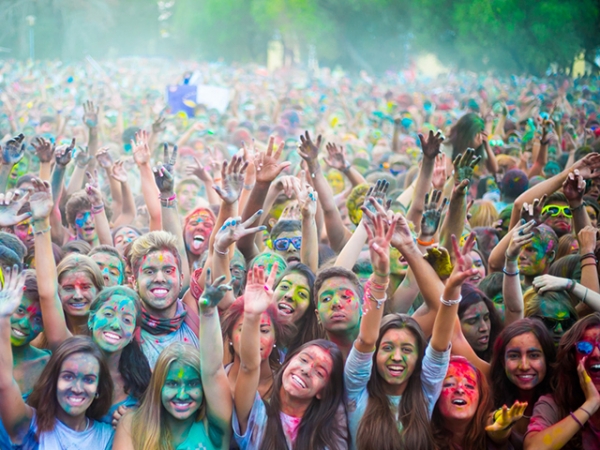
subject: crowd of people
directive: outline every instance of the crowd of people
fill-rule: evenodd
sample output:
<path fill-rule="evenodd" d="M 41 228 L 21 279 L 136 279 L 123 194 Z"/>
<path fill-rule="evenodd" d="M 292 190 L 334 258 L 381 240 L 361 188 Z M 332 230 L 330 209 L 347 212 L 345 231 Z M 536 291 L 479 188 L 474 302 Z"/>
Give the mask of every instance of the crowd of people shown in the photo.
<path fill-rule="evenodd" d="M 367 450 L 600 449 L 600 300 L 598 226 L 600 187 L 600 95 L 597 78 L 531 78 L 449 73 L 432 79 L 411 72 L 349 75 L 340 71 L 284 69 L 272 75 L 260 67 L 134 59 L 96 63 L 0 63 L 0 228 L 0 449 L 179 450 L 214 449 Z M 191 82 L 228 88 L 232 96 L 225 110 L 192 104 L 193 114 L 169 110 L 165 87 Z"/>

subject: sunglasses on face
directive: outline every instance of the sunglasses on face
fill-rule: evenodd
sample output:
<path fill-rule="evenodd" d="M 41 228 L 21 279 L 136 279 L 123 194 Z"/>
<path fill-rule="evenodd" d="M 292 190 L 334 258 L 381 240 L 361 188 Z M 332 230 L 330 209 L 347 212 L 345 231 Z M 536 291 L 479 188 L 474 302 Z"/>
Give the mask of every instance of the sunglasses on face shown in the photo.
<path fill-rule="evenodd" d="M 547 317 L 543 317 L 537 316 L 536 318 L 543 322 L 547 329 L 551 330 L 555 330 L 559 324 L 563 330 L 566 331 L 574 325 L 575 321 L 573 318 L 569 317 L 562 319 L 556 319 Z"/>
<path fill-rule="evenodd" d="M 596 342 L 594 343 L 587 341 L 580 341 L 576 343 L 576 349 L 578 353 L 584 356 L 586 356 L 590 355 L 593 351 L 595 347 L 599 349 L 600 351 L 600 342 Z"/>
<path fill-rule="evenodd" d="M 549 213 L 552 217 L 556 217 L 560 214 L 567 218 L 572 218 L 572 212 L 569 206 L 550 205 L 546 205 L 542 210 L 541 214 Z"/>
<path fill-rule="evenodd" d="M 295 237 L 293 238 L 279 238 L 273 241 L 273 246 L 275 250 L 282 251 L 287 251 L 289 247 L 290 243 L 294 246 L 296 250 L 300 250 L 301 246 L 302 238 L 300 237 Z"/>

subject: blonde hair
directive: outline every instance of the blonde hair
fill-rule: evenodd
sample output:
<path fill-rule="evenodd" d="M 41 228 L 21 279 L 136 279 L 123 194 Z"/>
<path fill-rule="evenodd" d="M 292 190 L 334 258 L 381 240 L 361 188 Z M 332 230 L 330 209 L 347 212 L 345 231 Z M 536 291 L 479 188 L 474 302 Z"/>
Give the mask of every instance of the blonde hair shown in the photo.
<path fill-rule="evenodd" d="M 143 400 L 139 408 L 132 413 L 131 433 L 134 449 L 139 450 L 149 449 L 162 450 L 173 450 L 171 433 L 164 414 L 169 414 L 162 404 L 161 393 L 170 366 L 175 362 L 180 362 L 201 372 L 199 352 L 191 346 L 177 342 L 170 345 L 162 351 L 158 359 Z M 196 421 L 204 420 L 206 404 L 204 395 L 202 403 L 197 413 Z"/>
<path fill-rule="evenodd" d="M 516 169 L 518 165 L 518 161 L 515 157 L 505 154 L 501 154 L 496 156 L 496 158 L 498 165 L 501 170 L 504 169 L 504 173 L 512 169 Z"/>
<path fill-rule="evenodd" d="M 139 237 L 134 240 L 131 248 L 130 257 L 131 266 L 134 274 L 137 279 L 137 274 L 143 258 L 153 252 L 163 250 L 169 251 L 171 253 L 175 256 L 177 263 L 177 267 L 181 273 L 182 268 L 181 257 L 178 251 L 176 237 L 172 234 L 165 231 L 152 231 Z"/>
<path fill-rule="evenodd" d="M 492 201 L 479 199 L 475 201 L 471 209 L 471 218 L 469 219 L 469 223 L 472 228 L 479 227 L 493 227 L 500 217 Z"/>
<path fill-rule="evenodd" d="M 58 283 L 60 284 L 62 276 L 71 272 L 81 272 L 87 275 L 95 286 L 98 291 L 101 291 L 104 287 L 104 280 L 101 272 L 96 262 L 88 256 L 74 253 L 68 255 L 61 261 L 57 267 L 57 275 Z"/>

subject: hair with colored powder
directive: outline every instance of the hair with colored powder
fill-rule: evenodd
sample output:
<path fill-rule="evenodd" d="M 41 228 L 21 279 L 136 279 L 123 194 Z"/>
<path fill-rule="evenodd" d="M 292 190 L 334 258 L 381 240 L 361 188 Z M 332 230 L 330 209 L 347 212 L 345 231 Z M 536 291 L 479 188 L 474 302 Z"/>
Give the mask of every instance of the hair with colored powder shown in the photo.
<path fill-rule="evenodd" d="M 124 381 L 124 392 L 137 399 L 141 399 L 146 390 L 150 381 L 151 371 L 148 361 L 141 349 L 140 345 L 136 339 L 134 337 L 123 349 L 119 360 L 118 369 Z M 90 305 L 90 319 L 97 313 L 101 306 L 111 300 L 112 297 L 118 295 L 131 299 L 135 309 L 135 321 L 136 331 L 141 326 L 142 304 L 140 297 L 134 290 L 125 286 L 112 286 L 104 289 L 99 293 Z"/>
<path fill-rule="evenodd" d="M 88 354 L 97 359 L 100 367 L 97 392 L 99 397 L 94 398 L 90 406 L 86 411 L 86 416 L 95 420 L 100 420 L 108 411 L 112 403 L 113 383 L 109 369 L 102 353 L 95 343 L 89 337 L 81 336 L 76 336 L 67 339 L 53 351 L 52 355 L 36 383 L 27 403 L 36 410 L 36 433 L 39 438 L 43 433 L 53 431 L 57 418 L 57 413 L 61 407 L 57 399 L 57 385 L 62 365 L 68 357 L 78 354 Z"/>
<path fill-rule="evenodd" d="M 502 199 L 506 202 L 513 202 L 524 192 L 529 188 L 529 180 L 526 173 L 518 169 L 512 169 L 505 173 L 504 177 L 503 177 L 499 187 L 502 194 Z"/>
<path fill-rule="evenodd" d="M 282 233 L 291 232 L 301 232 L 302 228 L 301 220 L 279 220 L 273 227 L 270 233 L 270 237 L 271 241 L 276 240 Z"/>
<path fill-rule="evenodd" d="M 544 356 L 546 367 L 546 376 L 534 387 L 532 397 L 528 402 L 535 403 L 540 396 L 548 393 L 550 388 L 550 382 L 553 371 L 553 367 L 556 357 L 556 348 L 551 334 L 541 321 L 537 319 L 525 318 L 514 322 L 507 326 L 500 334 L 494 345 L 490 370 L 492 386 L 494 391 L 494 409 L 498 409 L 505 405 L 509 408 L 518 399 L 518 388 L 507 378 L 505 370 L 505 355 L 507 346 L 513 338 L 529 333 L 533 334 L 540 344 Z"/>
<path fill-rule="evenodd" d="M 71 227 L 75 227 L 75 219 L 78 213 L 85 211 L 91 211 L 92 206 L 90 201 L 85 191 L 82 190 L 75 193 L 70 197 L 65 206 L 65 213 L 67 222 Z"/>
<path fill-rule="evenodd" d="M 474 201 L 473 205 L 470 210 L 471 217 L 468 220 L 472 228 L 477 227 L 493 227 L 497 221 L 499 216 L 495 207 L 494 203 L 488 200 L 479 199 Z"/>
<path fill-rule="evenodd" d="M 499 294 L 502 294 L 504 274 L 501 272 L 492 272 L 480 281 L 478 287 L 488 298 L 492 299 Z"/>
<path fill-rule="evenodd" d="M 120 254 L 116 248 L 112 246 L 106 245 L 101 245 L 93 248 L 88 254 L 91 258 L 93 255 L 101 253 L 109 255 L 118 259 L 119 263 L 120 280 L 121 284 L 125 275 L 125 262 Z"/>
<path fill-rule="evenodd" d="M 577 238 L 571 233 L 567 233 L 559 238 L 555 260 L 555 264 L 559 260 L 565 256 L 576 254 L 578 253 L 578 245 L 574 250 L 573 244 L 578 244 Z"/>
<path fill-rule="evenodd" d="M 450 448 L 464 450 L 479 450 L 488 448 L 487 441 L 487 433 L 485 429 L 487 425 L 489 414 L 492 408 L 492 398 L 488 381 L 481 371 L 471 364 L 466 358 L 458 356 L 452 356 L 450 360 L 450 365 L 460 365 L 465 366 L 471 369 L 476 373 L 477 379 L 477 387 L 479 395 L 479 402 L 474 415 L 470 420 L 467 430 L 459 447 L 453 446 L 451 441 L 454 434 L 451 425 L 447 423 L 439 408 L 439 402 L 437 403 L 432 415 L 431 422 L 436 449 L 445 449 Z"/>
<path fill-rule="evenodd" d="M 551 194 L 547 197 L 545 201 L 544 206 L 551 205 L 557 203 L 564 203 L 569 206 L 569 202 L 567 198 L 562 192 L 556 191 Z"/>
<path fill-rule="evenodd" d="M 74 240 L 65 244 L 61 249 L 64 252 L 65 256 L 72 253 L 84 255 L 88 255 L 91 250 L 90 244 L 85 241 L 81 240 Z"/>
<path fill-rule="evenodd" d="M 525 293 L 524 298 L 525 307 L 524 312 L 525 317 L 541 317 L 541 307 L 542 303 L 548 304 L 551 303 L 557 303 L 563 305 L 568 310 L 571 317 L 576 320 L 578 319 L 578 315 L 567 292 L 563 290 L 559 291 L 550 291 L 546 292 L 542 295 L 538 294 L 535 290 L 531 289 Z"/>
<path fill-rule="evenodd" d="M 552 228 L 544 224 L 540 224 L 532 230 L 534 236 L 538 236 L 543 246 L 544 253 L 548 255 L 553 252 L 556 252 L 558 244 L 558 237 Z M 555 256 L 550 259 L 549 257 L 549 262 L 553 261 Z"/>
<path fill-rule="evenodd" d="M 336 277 L 346 278 L 353 286 L 358 297 L 362 300 L 363 294 L 363 289 L 356 275 L 351 271 L 342 267 L 334 266 L 320 270 L 317 274 L 314 284 L 314 293 L 317 307 L 318 305 L 318 293 L 322 286 L 325 280 Z"/>
<path fill-rule="evenodd" d="M 357 448 L 369 448 L 385 450 L 417 449 L 432 448 L 433 444 L 432 434 L 427 411 L 427 400 L 424 395 L 421 380 L 422 362 L 427 344 L 425 337 L 417 322 L 408 315 L 400 314 L 387 314 L 382 320 L 376 345 L 376 349 L 373 355 L 373 365 L 367 387 L 369 397 L 367 406 L 359 425 L 357 433 Z M 383 338 L 388 330 L 399 329 L 407 330 L 415 339 L 418 355 L 414 370 L 406 382 L 406 386 L 400 402 L 398 411 L 392 411 L 385 387 L 385 381 L 377 368 L 377 355 Z M 402 425 L 402 430 L 399 434 L 396 416 Z"/>
<path fill-rule="evenodd" d="M 558 346 L 556 361 L 554 368 L 554 374 L 551 380 L 552 395 L 558 407 L 559 413 L 559 417 L 563 418 L 568 416 L 571 411 L 574 411 L 582 405 L 585 401 L 586 397 L 582 389 L 577 368 L 576 343 L 582 340 L 585 331 L 590 328 L 600 328 L 600 313 L 596 312 L 577 321 L 562 337 Z M 576 435 L 562 448 L 569 450 L 582 448 L 582 435 L 580 429 Z"/>
<path fill-rule="evenodd" d="M 200 356 L 198 350 L 189 345 L 177 342 L 168 346 L 160 353 L 150 380 L 150 383 L 140 407 L 132 413 L 131 434 L 133 445 L 136 450 L 154 449 L 159 450 L 173 450 L 172 441 L 172 433 L 168 425 L 167 417 L 169 413 L 165 408 L 162 402 L 161 393 L 170 367 L 173 363 L 178 362 L 193 368 L 201 374 Z M 202 403 L 197 413 L 196 421 L 204 420 L 205 416 L 206 404 L 205 396 L 203 394 Z"/>
<path fill-rule="evenodd" d="M 98 291 L 101 291 L 104 287 L 104 280 L 101 272 L 95 261 L 88 256 L 79 254 L 70 254 L 63 258 L 57 268 L 57 277 L 59 285 L 61 284 L 63 276 L 68 273 L 76 273 L 80 272 L 86 275 Z"/>
<path fill-rule="evenodd" d="M 451 129 L 448 138 L 448 142 L 452 147 L 452 161 L 460 154 L 463 154 L 472 144 L 473 141 L 478 134 L 484 131 L 484 121 L 478 114 L 472 113 L 468 113 L 461 117 L 454 125 Z"/>
<path fill-rule="evenodd" d="M 364 183 L 358 185 L 354 187 L 348 196 L 346 201 L 346 205 L 350 219 L 354 225 L 358 225 L 362 216 L 362 212 L 360 208 L 363 204 L 366 195 L 371 185 Z"/>
<path fill-rule="evenodd" d="M 298 429 L 294 448 L 299 449 L 324 450 L 337 448 L 339 441 L 347 439 L 347 428 L 340 423 L 338 410 L 344 401 L 344 384 L 343 379 L 344 365 L 342 353 L 335 343 L 322 339 L 318 339 L 306 343 L 289 354 L 276 376 L 274 380 L 270 402 L 265 404 L 267 412 L 267 419 L 263 441 L 260 445 L 260 450 L 279 450 L 287 447 L 286 439 L 281 421 L 282 401 L 281 393 L 283 381 L 283 375 L 289 363 L 303 351 L 313 346 L 318 347 L 328 353 L 332 361 L 332 370 L 328 381 L 322 391 L 320 400 L 314 397 L 311 401 L 303 416 Z"/>
<path fill-rule="evenodd" d="M 492 227 L 476 227 L 472 229 L 476 234 L 477 249 L 482 253 L 487 266 L 487 262 L 489 259 L 490 254 L 493 249 L 499 242 L 499 236 L 498 230 Z"/>
<path fill-rule="evenodd" d="M 134 276 L 136 277 L 141 266 L 143 258 L 156 251 L 166 251 L 170 253 L 175 257 L 177 266 L 180 274 L 182 270 L 182 265 L 181 258 L 177 249 L 177 240 L 175 236 L 168 232 L 164 231 L 152 231 L 141 236 L 134 241 L 131 248 L 130 258 Z"/>

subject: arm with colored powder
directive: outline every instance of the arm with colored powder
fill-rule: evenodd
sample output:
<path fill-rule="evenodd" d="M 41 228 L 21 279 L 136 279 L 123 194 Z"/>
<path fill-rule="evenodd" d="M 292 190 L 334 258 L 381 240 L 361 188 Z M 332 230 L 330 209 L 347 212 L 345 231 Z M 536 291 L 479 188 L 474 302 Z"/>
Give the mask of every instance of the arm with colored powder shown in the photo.
<path fill-rule="evenodd" d="M 548 275 L 542 275 L 535 278 L 532 285 L 537 292 L 541 295 L 550 291 L 565 291 L 569 292 L 592 310 L 591 312 L 600 312 L 600 294 L 573 280 L 565 278 Z"/>
<path fill-rule="evenodd" d="M 412 269 L 409 267 L 406 275 L 394 293 L 391 302 L 390 308 L 391 312 L 403 314 L 407 314 L 415 300 L 419 292 L 418 284 L 416 282 Z"/>
<path fill-rule="evenodd" d="M 219 197 L 215 191 L 214 186 L 218 185 L 218 180 L 213 178 L 210 173 L 211 165 L 203 165 L 198 158 L 194 157 L 194 163 L 187 166 L 186 169 L 186 174 L 189 176 L 194 176 L 200 180 L 205 186 L 206 199 L 211 206 L 218 205 L 220 204 Z"/>
<path fill-rule="evenodd" d="M 449 203 L 448 212 L 440 230 L 440 245 L 447 249 L 453 258 L 451 247 L 451 235 L 462 236 L 464 228 L 466 216 L 466 197 L 470 181 L 467 179 L 462 179 L 459 184 L 455 186 L 452 192 Z"/>
<path fill-rule="evenodd" d="M 580 230 L 591 224 L 589 217 L 585 208 L 583 197 L 585 193 L 586 183 L 582 176 L 580 175 L 578 170 L 575 171 L 569 174 L 563 184 L 563 193 L 567 198 L 573 217 L 573 223 L 574 233 L 578 234 Z"/>
<path fill-rule="evenodd" d="M 14 166 L 23 158 L 25 151 L 24 135 L 22 133 L 17 136 L 7 141 L 3 148 L 1 148 L 2 156 L 0 167 L 0 192 L 6 192 L 9 176 Z"/>
<path fill-rule="evenodd" d="M 264 268 L 256 267 L 249 269 L 244 298 L 244 311 L 240 341 L 240 368 L 234 390 L 234 399 L 235 411 L 240 427 L 240 434 L 245 435 L 250 415 L 259 385 L 261 359 L 260 346 L 261 317 L 273 302 L 273 288 L 277 271 L 277 263 L 275 263 L 268 278 L 265 277 Z"/>
<path fill-rule="evenodd" d="M 62 223 L 61 215 L 59 207 L 60 202 L 65 189 L 64 186 L 64 179 L 66 171 L 66 167 L 71 161 L 75 142 L 74 138 L 71 146 L 61 146 L 54 151 L 55 163 L 51 178 L 51 188 L 52 198 L 56 199 L 55 206 L 50 216 L 50 221 L 52 241 L 61 247 L 69 233 Z"/>
<path fill-rule="evenodd" d="M 209 425 L 209 436 L 216 447 L 225 450 L 229 448 L 232 408 L 232 402 L 229 381 L 222 362 L 223 358 L 223 341 L 219 318 L 216 307 L 226 292 L 231 290 L 231 286 L 224 283 L 224 277 L 219 277 L 213 281 L 209 269 L 207 269 L 206 282 L 205 288 L 199 302 L 200 313 L 199 318 L 200 322 L 199 333 L 200 367 L 197 368 L 201 375 L 203 391 L 206 401 L 206 413 Z M 219 439 L 215 439 L 218 435 Z"/>
<path fill-rule="evenodd" d="M 76 192 L 82 189 L 88 165 L 92 159 L 87 148 L 83 148 L 79 145 L 73 154 L 73 158 L 75 162 L 75 166 L 70 178 L 69 183 L 66 189 L 66 195 L 68 199 L 71 196 Z"/>
<path fill-rule="evenodd" d="M 93 216 L 97 234 L 100 245 L 107 245 L 112 246 L 114 245 L 107 216 L 106 215 L 105 207 L 102 195 L 98 185 L 97 170 L 95 170 L 94 176 L 89 172 L 86 173 L 88 180 L 88 182 L 85 187 L 85 191 L 91 204 L 91 213 Z"/>
<path fill-rule="evenodd" d="M 316 142 L 313 142 L 307 130 L 305 134 L 300 136 L 301 144 L 299 147 L 298 152 L 302 158 L 306 161 L 309 173 L 312 179 L 314 187 L 318 195 L 321 206 L 323 210 L 325 225 L 331 248 L 336 252 L 340 252 L 351 236 L 351 232 L 344 225 L 339 209 L 338 209 L 330 187 L 321 170 L 318 159 L 318 155 L 322 140 L 320 134 L 317 138 Z"/>
<path fill-rule="evenodd" d="M 135 140 L 131 141 L 133 152 L 133 158 L 140 172 L 141 188 L 145 203 L 147 207 L 150 220 L 149 227 L 150 231 L 162 230 L 162 220 L 160 198 L 160 193 L 154 181 L 154 177 L 152 169 L 150 165 L 150 152 L 148 144 L 148 132 L 141 130 L 135 134 Z"/>
<path fill-rule="evenodd" d="M 34 410 L 24 402 L 17 382 L 14 377 L 13 368 L 13 357 L 11 341 L 11 316 L 19 306 L 21 300 L 25 278 L 24 274 L 19 274 L 17 266 L 4 271 L 4 284 L 0 292 L 0 399 L 0 415 L 5 428 L 13 444 L 21 444 L 29 429 Z"/>
<path fill-rule="evenodd" d="M 89 137 L 87 145 L 91 158 L 91 168 L 95 168 L 95 157 L 98 150 L 98 117 L 99 107 L 95 107 L 93 101 L 87 101 L 83 104 L 84 112 L 82 119 L 89 132 Z"/>
<path fill-rule="evenodd" d="M 401 119 L 397 118 L 395 119 L 394 120 L 394 127 L 392 139 L 392 143 L 391 147 L 393 153 L 400 153 L 400 138 L 399 140 L 400 132 Z"/>
<path fill-rule="evenodd" d="M 50 181 L 51 171 L 51 162 L 54 156 L 55 146 L 49 141 L 41 137 L 37 137 L 35 141 L 31 143 L 35 150 L 37 155 L 40 162 L 40 178 L 46 181 Z"/>
<path fill-rule="evenodd" d="M 535 176 L 542 175 L 543 170 L 548 160 L 548 146 L 549 148 L 548 132 L 549 126 L 548 121 L 545 121 L 543 126 L 541 139 L 539 143 L 539 150 L 535 156 L 533 164 L 527 173 L 529 179 Z M 571 165 L 567 165 L 568 168 Z"/>

